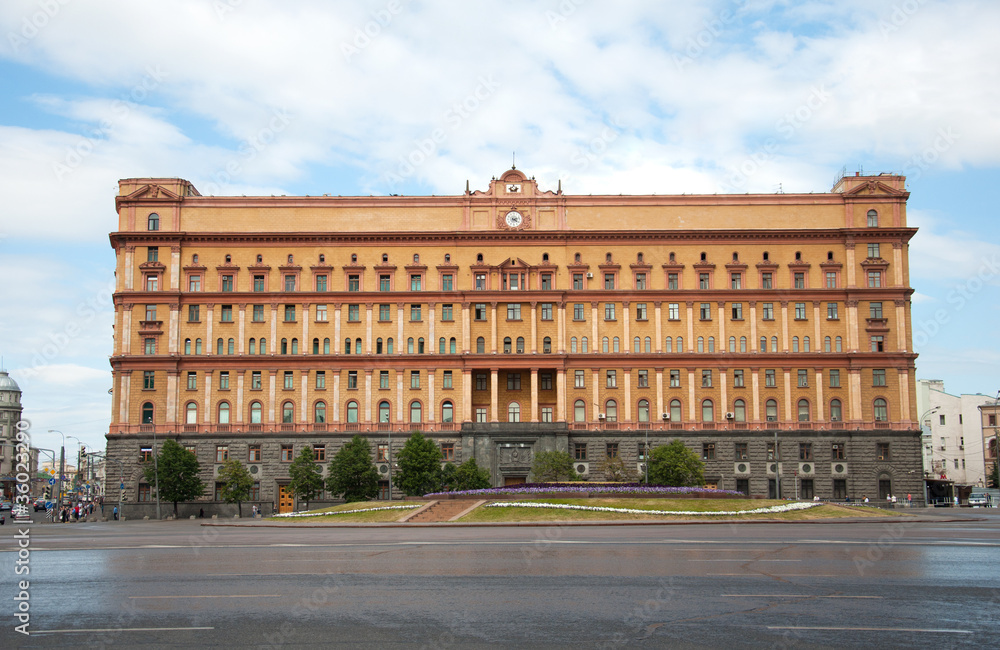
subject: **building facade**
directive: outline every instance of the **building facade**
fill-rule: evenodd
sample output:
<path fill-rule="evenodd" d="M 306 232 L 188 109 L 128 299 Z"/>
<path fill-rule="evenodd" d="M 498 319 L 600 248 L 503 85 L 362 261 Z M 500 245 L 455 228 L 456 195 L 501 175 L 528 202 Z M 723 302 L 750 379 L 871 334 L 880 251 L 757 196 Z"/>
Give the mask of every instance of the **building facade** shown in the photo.
<path fill-rule="evenodd" d="M 394 455 L 413 429 L 438 440 L 446 459 L 477 459 L 499 484 L 528 480 L 533 453 L 555 449 L 571 453 L 584 477 L 597 480 L 600 460 L 614 454 L 640 469 L 643 450 L 679 438 L 704 457 L 709 483 L 754 494 L 835 498 L 921 493 L 921 445 L 916 406 L 907 248 L 915 229 L 907 227 L 903 176 L 844 176 L 828 194 L 635 196 L 571 195 L 539 188 L 535 180 L 513 167 L 481 189 L 453 196 L 321 197 L 210 197 L 181 179 L 148 178 L 120 180 L 118 230 L 110 235 L 117 259 L 113 418 L 107 452 L 128 464 L 125 501 L 142 506 L 150 496 L 138 466 L 168 436 L 196 452 L 211 486 L 219 462 L 237 457 L 259 478 L 255 500 L 287 510 L 287 464 L 306 445 L 314 448 L 324 467 L 344 442 L 356 433 L 369 437 L 382 475 L 388 478 L 390 437 Z"/>
<path fill-rule="evenodd" d="M 970 394 L 952 395 L 947 393 L 941 380 L 922 380 L 918 382 L 917 404 L 923 420 L 925 477 L 938 481 L 949 481 L 956 487 L 984 487 L 987 472 L 991 467 L 992 460 L 990 443 L 994 435 L 989 416 L 994 412 L 995 397 L 982 394 Z"/>

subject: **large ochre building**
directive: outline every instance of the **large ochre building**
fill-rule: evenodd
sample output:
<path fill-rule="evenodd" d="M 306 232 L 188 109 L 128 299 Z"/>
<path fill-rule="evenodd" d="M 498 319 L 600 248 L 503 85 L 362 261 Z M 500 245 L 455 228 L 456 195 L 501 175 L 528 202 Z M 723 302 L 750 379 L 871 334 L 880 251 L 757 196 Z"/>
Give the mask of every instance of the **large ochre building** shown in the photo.
<path fill-rule="evenodd" d="M 753 494 L 856 499 L 921 493 L 921 451 L 910 327 L 910 297 L 905 178 L 891 174 L 843 176 L 829 193 L 717 195 L 571 195 L 539 188 L 535 179 L 512 167 L 483 189 L 450 196 L 204 196 L 182 179 L 142 178 L 120 180 L 118 230 L 110 235 L 117 258 L 113 419 L 108 436 L 109 454 L 126 463 L 125 500 L 140 513 L 151 497 L 138 465 L 168 436 L 197 453 L 210 487 L 221 461 L 236 457 L 258 478 L 254 499 L 283 511 L 292 507 L 286 467 L 305 445 L 313 448 L 325 469 L 340 446 L 357 433 L 369 438 L 382 477 L 391 473 L 389 459 L 416 429 L 440 443 L 445 458 L 459 462 L 474 457 L 498 485 L 529 480 L 533 453 L 554 449 L 571 453 L 585 478 L 601 479 L 601 460 L 614 455 L 639 470 L 645 449 L 679 438 L 705 459 L 708 483 Z M 194 510 L 224 511 L 210 488 Z"/>

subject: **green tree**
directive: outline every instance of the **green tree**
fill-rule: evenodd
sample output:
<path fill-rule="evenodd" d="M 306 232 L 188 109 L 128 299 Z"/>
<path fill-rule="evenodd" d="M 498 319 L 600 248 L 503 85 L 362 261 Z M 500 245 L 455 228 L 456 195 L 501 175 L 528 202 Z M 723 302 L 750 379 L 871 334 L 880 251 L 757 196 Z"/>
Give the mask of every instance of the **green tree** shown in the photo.
<path fill-rule="evenodd" d="M 378 493 L 378 473 L 371 456 L 371 449 L 368 440 L 357 434 L 339 450 L 332 460 L 326 484 L 331 495 L 342 495 L 346 502 L 366 501 L 375 498 Z"/>
<path fill-rule="evenodd" d="M 242 501 L 249 501 L 254 480 L 247 468 L 239 460 L 229 459 L 223 464 L 218 473 L 218 480 L 223 483 L 221 490 L 221 497 L 228 503 L 237 503 L 239 514 L 242 518 Z"/>
<path fill-rule="evenodd" d="M 453 462 L 448 462 L 442 467 L 441 476 L 441 480 L 442 490 L 451 491 L 458 489 L 456 476 L 457 474 L 458 468 Z"/>
<path fill-rule="evenodd" d="M 705 485 L 704 474 L 704 463 L 695 452 L 689 449 L 679 440 L 675 440 L 668 444 L 657 447 L 651 451 L 648 470 L 650 483 L 655 485 L 672 486 L 701 486 Z"/>
<path fill-rule="evenodd" d="M 440 490 L 442 473 L 441 466 L 441 451 L 432 439 L 426 438 L 419 432 L 414 432 L 397 455 L 400 470 L 394 478 L 394 482 L 407 496 L 419 496 Z"/>
<path fill-rule="evenodd" d="M 474 458 L 471 458 L 460 465 L 455 469 L 454 483 L 450 484 L 454 490 L 471 490 L 484 489 L 492 487 L 489 470 L 485 468 L 480 468 Z"/>
<path fill-rule="evenodd" d="M 545 451 L 535 455 L 531 471 L 534 482 L 552 482 L 578 479 L 574 466 L 574 459 L 569 453 L 562 451 Z"/>
<path fill-rule="evenodd" d="M 315 462 L 311 446 L 306 446 L 292 462 L 289 468 L 290 481 L 289 488 L 299 499 L 307 502 L 315 498 L 323 489 L 324 484 L 321 467 Z"/>
<path fill-rule="evenodd" d="M 194 453 L 187 450 L 174 440 L 169 438 L 164 441 L 156 460 L 145 463 L 143 468 L 145 480 L 154 488 L 158 485 L 159 497 L 168 502 L 173 502 L 175 518 L 177 515 L 177 504 L 181 501 L 190 501 L 204 494 L 205 485 L 199 476 L 200 466 Z"/>
<path fill-rule="evenodd" d="M 631 467 L 619 456 L 613 457 L 606 457 L 597 464 L 596 471 L 602 474 L 605 481 L 618 482 L 631 482 L 636 481 L 638 477 L 636 471 Z"/>
<path fill-rule="evenodd" d="M 987 476 L 987 486 L 991 488 L 1000 488 L 1000 463 L 994 462 L 992 466 L 992 470 Z"/>

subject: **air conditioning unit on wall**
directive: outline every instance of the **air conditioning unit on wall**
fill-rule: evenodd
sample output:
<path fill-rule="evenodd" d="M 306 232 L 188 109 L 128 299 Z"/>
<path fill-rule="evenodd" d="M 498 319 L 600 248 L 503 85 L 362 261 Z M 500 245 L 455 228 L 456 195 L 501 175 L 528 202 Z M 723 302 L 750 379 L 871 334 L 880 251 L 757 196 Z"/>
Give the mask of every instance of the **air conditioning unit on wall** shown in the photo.
<path fill-rule="evenodd" d="M 584 462 L 578 461 L 574 463 L 574 468 L 577 474 L 581 476 L 585 476 L 589 474 L 589 462 Z"/>

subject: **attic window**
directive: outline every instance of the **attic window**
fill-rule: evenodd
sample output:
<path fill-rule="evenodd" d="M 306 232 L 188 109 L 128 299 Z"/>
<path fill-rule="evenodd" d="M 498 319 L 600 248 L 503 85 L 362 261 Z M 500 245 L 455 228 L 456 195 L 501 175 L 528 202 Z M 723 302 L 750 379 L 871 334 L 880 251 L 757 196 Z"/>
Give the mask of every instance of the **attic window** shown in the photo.
<path fill-rule="evenodd" d="M 705 252 L 701 252 L 700 256 L 700 260 L 702 261 L 706 261 L 707 259 L 707 255 Z"/>
<path fill-rule="evenodd" d="M 733 252 L 732 258 L 733 262 L 738 262 L 739 260 L 738 252 Z"/>
<path fill-rule="evenodd" d="M 797 251 L 796 250 L 795 256 L 795 260 L 797 261 L 801 261 L 801 252 Z"/>
<path fill-rule="evenodd" d="M 450 254 L 445 253 L 445 262 L 448 263 L 452 260 L 451 259 Z"/>
<path fill-rule="evenodd" d="M 356 254 L 352 254 L 351 257 L 351 262 L 352 264 L 356 264 L 357 262 L 357 256 Z"/>
<path fill-rule="evenodd" d="M 319 257 L 319 262 L 321 263 L 325 263 L 325 256 L 324 254 L 320 254 Z"/>
<path fill-rule="evenodd" d="M 258 254 L 256 257 L 256 261 L 258 264 L 262 263 L 262 255 Z"/>
<path fill-rule="evenodd" d="M 878 214 L 876 210 L 872 209 L 867 212 L 867 226 L 871 228 L 878 227 Z M 152 230 L 154 228 L 149 228 Z"/>
<path fill-rule="evenodd" d="M 606 261 L 607 263 L 611 263 L 612 261 L 612 255 L 610 252 L 606 254 Z"/>
<path fill-rule="evenodd" d="M 387 263 L 388 261 L 388 255 L 384 253 L 382 255 L 382 261 L 383 263 Z"/>
<path fill-rule="evenodd" d="M 675 263 L 676 261 L 675 254 L 674 252 L 670 252 L 669 255 L 669 262 L 671 263 Z"/>
<path fill-rule="evenodd" d="M 156 213 L 150 213 L 148 217 L 148 224 L 147 229 L 150 231 L 159 231 L 159 215 Z"/>
<path fill-rule="evenodd" d="M 225 257 L 225 263 L 227 264 L 231 263 L 232 259 L 230 254 L 227 254 Z"/>
<path fill-rule="evenodd" d="M 769 261 L 769 254 L 766 250 L 763 254 L 763 260 L 765 261 Z"/>
<path fill-rule="evenodd" d="M 478 254 L 477 255 L 477 261 L 478 263 L 482 263 L 484 259 L 482 254 L 480 253 Z"/>
<path fill-rule="evenodd" d="M 644 259 L 643 253 L 641 252 L 640 251 L 637 255 L 637 262 L 639 263 L 643 263 Z"/>
<path fill-rule="evenodd" d="M 832 251 L 828 251 L 827 259 L 831 261 L 834 259 L 834 255 Z"/>
<path fill-rule="evenodd" d="M 547 253 L 543 253 L 542 260 L 544 262 L 548 262 L 549 260 L 549 254 Z"/>
<path fill-rule="evenodd" d="M 289 254 L 287 258 L 287 263 L 289 264 L 293 264 L 293 255 L 291 254 Z"/>
<path fill-rule="evenodd" d="M 414 254 L 413 257 L 413 261 L 415 264 L 420 262 L 419 254 Z"/>
<path fill-rule="evenodd" d="M 579 253 L 575 253 L 575 255 L 574 259 L 576 263 L 580 263 L 581 261 L 581 254 Z"/>
<path fill-rule="evenodd" d="M 197 265 L 199 261 L 199 255 L 197 254 L 193 254 L 192 257 L 192 264 Z"/>

